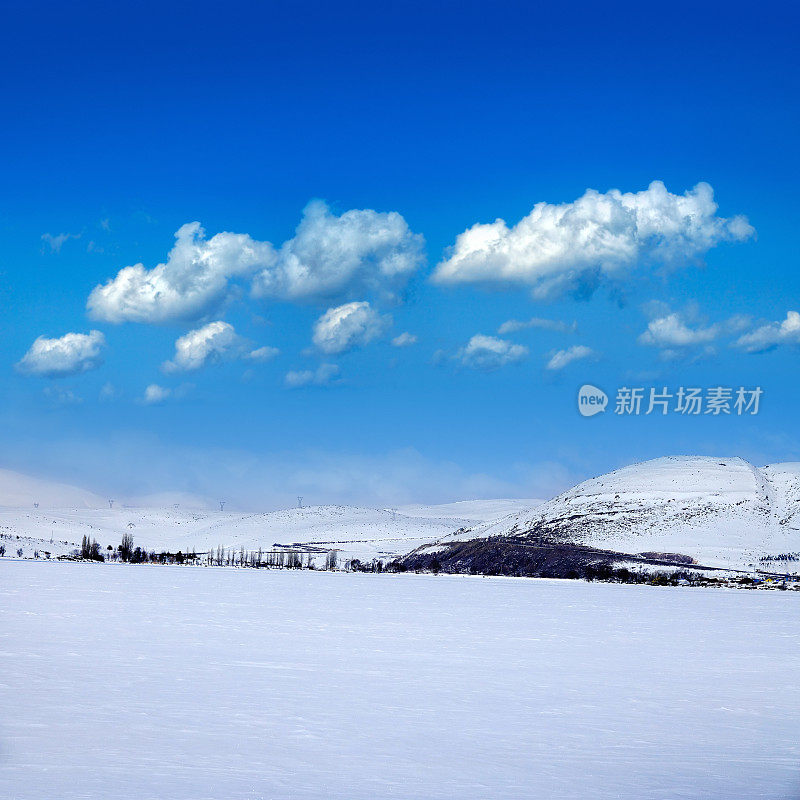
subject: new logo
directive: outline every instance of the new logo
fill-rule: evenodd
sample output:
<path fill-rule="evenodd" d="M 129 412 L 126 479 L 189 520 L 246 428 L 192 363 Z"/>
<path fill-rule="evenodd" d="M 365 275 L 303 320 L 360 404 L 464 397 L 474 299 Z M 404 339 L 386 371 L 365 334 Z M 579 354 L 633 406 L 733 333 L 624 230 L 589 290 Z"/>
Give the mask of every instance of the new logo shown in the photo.
<path fill-rule="evenodd" d="M 608 402 L 608 398 L 604 391 L 590 384 L 585 384 L 580 389 L 578 393 L 578 409 L 581 415 L 585 417 L 591 417 L 605 410 Z"/>

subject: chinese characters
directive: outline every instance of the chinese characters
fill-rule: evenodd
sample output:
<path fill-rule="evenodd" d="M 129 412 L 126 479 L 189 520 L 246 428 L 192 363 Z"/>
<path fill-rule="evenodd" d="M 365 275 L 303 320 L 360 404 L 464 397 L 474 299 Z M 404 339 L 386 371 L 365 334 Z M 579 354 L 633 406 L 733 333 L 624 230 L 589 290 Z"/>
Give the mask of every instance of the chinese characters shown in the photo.
<path fill-rule="evenodd" d="M 717 416 L 724 415 L 754 415 L 758 413 L 763 392 L 761 387 L 752 388 L 715 386 L 706 388 L 681 386 L 676 391 L 669 391 L 667 387 L 659 388 L 628 387 L 623 385 L 617 392 L 614 413 L 618 415 L 666 415 L 671 412 L 686 416 L 705 415 Z"/>

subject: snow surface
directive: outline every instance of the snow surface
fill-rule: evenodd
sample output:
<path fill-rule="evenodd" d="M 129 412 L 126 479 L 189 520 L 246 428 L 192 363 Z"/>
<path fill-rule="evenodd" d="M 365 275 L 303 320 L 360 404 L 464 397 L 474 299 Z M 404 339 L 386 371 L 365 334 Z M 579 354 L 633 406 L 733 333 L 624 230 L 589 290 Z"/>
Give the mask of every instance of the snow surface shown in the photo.
<path fill-rule="evenodd" d="M 554 798 L 663 800 L 797 798 L 800 778 L 800 594 L 664 588 L 547 580 L 56 563 L 0 560 L 0 797 L 12 800 L 195 800 L 436 798 Z"/>
<path fill-rule="evenodd" d="M 530 531 L 545 531 L 569 541 L 626 553 L 661 552 L 688 554 L 704 565 L 748 569 L 760 565 L 762 556 L 800 552 L 800 464 L 778 464 L 760 469 L 739 458 L 717 458 L 688 456 L 662 458 L 629 466 L 582 483 L 530 512 L 518 513 L 444 537 L 434 546 L 441 550 L 448 542 L 503 535 L 523 535 Z M 781 562 L 781 571 L 800 572 L 800 560 Z"/>

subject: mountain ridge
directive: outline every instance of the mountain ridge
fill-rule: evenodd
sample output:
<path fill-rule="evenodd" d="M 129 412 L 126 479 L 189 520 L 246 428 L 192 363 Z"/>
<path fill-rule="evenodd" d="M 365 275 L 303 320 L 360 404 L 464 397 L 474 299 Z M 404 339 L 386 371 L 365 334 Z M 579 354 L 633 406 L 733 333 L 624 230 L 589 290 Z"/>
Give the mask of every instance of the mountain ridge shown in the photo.
<path fill-rule="evenodd" d="M 752 569 L 765 558 L 790 572 L 798 572 L 800 562 L 776 557 L 800 552 L 800 464 L 793 462 L 757 467 L 739 457 L 669 456 L 623 467 L 581 483 L 532 510 L 457 531 L 417 551 L 421 553 L 443 552 L 458 542 L 503 538 L 541 541 L 555 545 L 573 545 L 635 555 L 648 552 L 679 553 L 707 566 Z"/>

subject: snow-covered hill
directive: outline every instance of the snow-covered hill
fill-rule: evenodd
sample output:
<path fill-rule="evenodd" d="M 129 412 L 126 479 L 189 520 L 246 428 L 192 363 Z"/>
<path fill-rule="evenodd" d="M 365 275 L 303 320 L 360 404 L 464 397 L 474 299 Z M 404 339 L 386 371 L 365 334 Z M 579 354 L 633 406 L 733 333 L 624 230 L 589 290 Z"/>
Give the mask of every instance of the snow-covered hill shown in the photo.
<path fill-rule="evenodd" d="M 497 516 L 537 505 L 538 500 L 488 500 L 432 506 L 385 509 L 338 506 L 295 508 L 259 513 L 196 511 L 179 508 L 148 508 L 123 506 L 86 508 L 0 507 L 0 545 L 5 545 L 7 557 L 22 547 L 24 557 L 31 557 L 34 551 L 49 552 L 54 556 L 70 552 L 85 535 L 97 540 L 103 550 L 108 545 L 118 546 L 123 533 L 133 534 L 134 544 L 150 550 L 202 551 L 218 547 L 269 550 L 275 545 L 312 545 L 324 550 L 337 549 L 342 558 L 358 558 L 362 560 L 399 555 L 460 528 L 480 524 Z"/>
<path fill-rule="evenodd" d="M 416 505 L 383 509 L 340 506 L 293 508 L 269 512 L 217 512 L 209 500 L 185 493 L 164 492 L 143 497 L 107 498 L 87 490 L 6 470 L 0 470 L 0 547 L 4 547 L 6 557 L 15 557 L 21 548 L 24 557 L 47 553 L 54 557 L 72 552 L 85 535 L 97 540 L 102 549 L 119 544 L 123 533 L 133 534 L 134 544 L 150 550 L 203 551 L 216 547 L 270 550 L 275 544 L 317 546 L 320 550 L 337 549 L 343 558 L 367 559 L 395 556 L 466 526 L 472 526 L 535 506 L 541 500 L 476 500 L 429 506 Z"/>
<path fill-rule="evenodd" d="M 699 564 L 750 569 L 753 565 L 782 572 L 800 572 L 800 561 L 777 558 L 786 554 L 800 554 L 800 463 L 777 464 L 760 469 L 739 458 L 687 457 L 662 458 L 629 466 L 584 482 L 530 512 L 515 513 L 505 518 L 459 531 L 436 542 L 430 549 L 445 549 L 449 543 L 497 536 L 544 537 L 549 541 L 584 545 L 625 553 L 677 553 L 693 557 Z"/>

